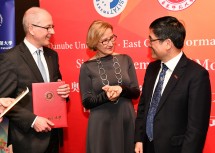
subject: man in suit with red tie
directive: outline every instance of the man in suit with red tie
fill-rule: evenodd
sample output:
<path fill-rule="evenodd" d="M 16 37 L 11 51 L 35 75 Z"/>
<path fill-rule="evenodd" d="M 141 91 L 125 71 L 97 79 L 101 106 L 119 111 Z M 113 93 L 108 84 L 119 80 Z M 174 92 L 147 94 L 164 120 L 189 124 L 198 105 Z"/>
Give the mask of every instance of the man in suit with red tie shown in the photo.
<path fill-rule="evenodd" d="M 33 113 L 32 100 L 32 83 L 47 82 L 55 82 L 61 80 L 61 74 L 59 68 L 58 57 L 58 53 L 47 47 L 49 45 L 51 36 L 55 33 L 52 18 L 49 12 L 39 7 L 32 7 L 25 12 L 23 19 L 23 27 L 26 34 L 24 41 L 18 45 L 2 54 L 1 53 L 0 82 L 0 97 L 15 97 L 23 90 L 27 87 L 29 88 L 30 92 L 5 115 L 9 118 L 8 145 L 12 144 L 13 150 L 14 153 L 59 153 L 59 145 L 62 144 L 62 128 L 53 128 L 53 123 L 49 120 L 41 116 L 37 116 Z M 68 84 L 64 84 L 57 89 L 57 93 L 63 98 L 68 98 L 70 92 L 70 88 Z M 42 59 L 38 59 L 38 54 L 40 57 Z M 42 70 L 40 69 L 41 65 L 43 66 Z"/>
<path fill-rule="evenodd" d="M 151 49 L 151 55 L 155 60 L 148 65 L 144 79 L 144 82 L 138 107 L 135 130 L 135 153 L 202 153 L 209 124 L 211 104 L 211 89 L 208 71 L 200 65 L 186 57 L 182 50 L 186 34 L 183 24 L 174 17 L 166 16 L 157 19 L 150 24 L 149 31 L 149 46 Z"/>

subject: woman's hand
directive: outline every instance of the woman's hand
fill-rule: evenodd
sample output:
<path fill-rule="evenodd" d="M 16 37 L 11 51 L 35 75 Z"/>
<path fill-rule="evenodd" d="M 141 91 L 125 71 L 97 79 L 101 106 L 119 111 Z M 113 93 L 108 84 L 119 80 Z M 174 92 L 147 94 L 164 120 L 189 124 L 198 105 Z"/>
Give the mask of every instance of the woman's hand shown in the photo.
<path fill-rule="evenodd" d="M 106 94 L 107 96 L 110 101 L 115 102 L 119 97 L 122 91 L 122 87 L 118 85 L 114 86 L 111 86 L 107 85 L 101 88 L 106 92 Z"/>

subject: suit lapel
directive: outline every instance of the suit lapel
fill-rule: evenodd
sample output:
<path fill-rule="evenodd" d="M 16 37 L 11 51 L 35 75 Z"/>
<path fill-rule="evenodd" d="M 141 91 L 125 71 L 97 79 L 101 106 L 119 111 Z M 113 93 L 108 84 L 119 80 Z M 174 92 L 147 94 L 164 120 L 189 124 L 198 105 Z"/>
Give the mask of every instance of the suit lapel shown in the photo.
<path fill-rule="evenodd" d="M 174 89 L 174 88 L 176 85 L 178 81 L 181 77 L 182 76 L 188 61 L 187 57 L 183 54 L 181 58 L 176 66 L 176 67 L 171 76 L 165 88 L 160 101 L 157 109 L 157 114 L 159 111 L 165 103 L 166 101 L 166 100 L 171 93 Z"/>
<path fill-rule="evenodd" d="M 31 69 L 34 75 L 39 82 L 44 82 L 42 76 L 36 63 L 34 59 L 26 45 L 25 45 L 23 41 L 20 45 L 20 53 L 22 54 L 20 54 L 26 63 L 29 67 L 29 69 Z"/>
<path fill-rule="evenodd" d="M 145 95 L 149 97 L 145 98 L 148 99 L 148 104 L 147 102 L 146 109 L 150 106 L 152 95 L 153 97 L 153 91 L 154 85 L 156 81 L 156 79 L 160 69 L 161 61 L 159 60 L 153 65 L 152 66 L 154 67 L 152 67 L 148 70 L 152 72 L 149 72 L 149 81 L 146 81 L 150 83 L 149 84 L 147 87 L 147 91 L 148 91 L 150 92 Z"/>

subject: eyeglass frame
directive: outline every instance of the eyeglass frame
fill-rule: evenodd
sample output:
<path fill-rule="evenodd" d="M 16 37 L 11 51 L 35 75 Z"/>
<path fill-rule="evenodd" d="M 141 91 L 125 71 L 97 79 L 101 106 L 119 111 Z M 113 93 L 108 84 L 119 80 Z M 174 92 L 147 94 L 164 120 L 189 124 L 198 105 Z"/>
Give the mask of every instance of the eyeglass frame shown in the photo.
<path fill-rule="evenodd" d="M 49 26 L 45 27 L 33 24 L 31 25 L 33 26 L 45 29 L 49 32 L 51 29 L 54 29 L 54 25 Z"/>
<path fill-rule="evenodd" d="M 156 41 L 160 40 L 158 41 L 164 40 L 166 39 L 158 38 L 156 39 L 149 39 L 149 43 L 151 44 L 152 42 Z"/>
<path fill-rule="evenodd" d="M 118 36 L 114 34 L 108 39 L 106 39 L 102 41 L 100 41 L 98 42 L 103 44 L 102 45 L 107 45 L 111 40 L 112 43 L 116 41 L 117 37 Z M 104 44 L 104 42 L 108 42 L 106 43 Z M 115 38 L 114 39 L 114 40 L 111 39 Z"/>

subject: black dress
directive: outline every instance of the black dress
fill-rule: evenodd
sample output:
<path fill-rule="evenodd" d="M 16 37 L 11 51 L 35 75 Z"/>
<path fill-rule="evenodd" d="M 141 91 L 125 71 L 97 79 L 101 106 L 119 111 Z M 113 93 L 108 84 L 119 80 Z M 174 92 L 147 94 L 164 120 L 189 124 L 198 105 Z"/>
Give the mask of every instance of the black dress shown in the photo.
<path fill-rule="evenodd" d="M 114 55 L 118 60 L 121 68 L 122 80 L 122 85 L 123 90 L 117 103 L 115 104 L 109 101 L 105 93 L 102 89 L 103 85 L 99 73 L 97 59 L 84 62 L 81 67 L 79 80 L 82 100 L 82 103 L 85 108 L 90 109 L 90 116 L 88 121 L 87 142 L 86 153 L 134 153 L 134 136 L 135 114 L 134 108 L 132 103 L 132 99 L 139 97 L 140 92 L 137 79 L 135 70 L 132 59 L 127 55 L 123 54 Z M 117 77 L 116 79 L 113 64 L 113 55 L 109 55 L 100 59 L 107 75 L 107 79 L 109 80 L 109 85 L 118 85 Z"/>

